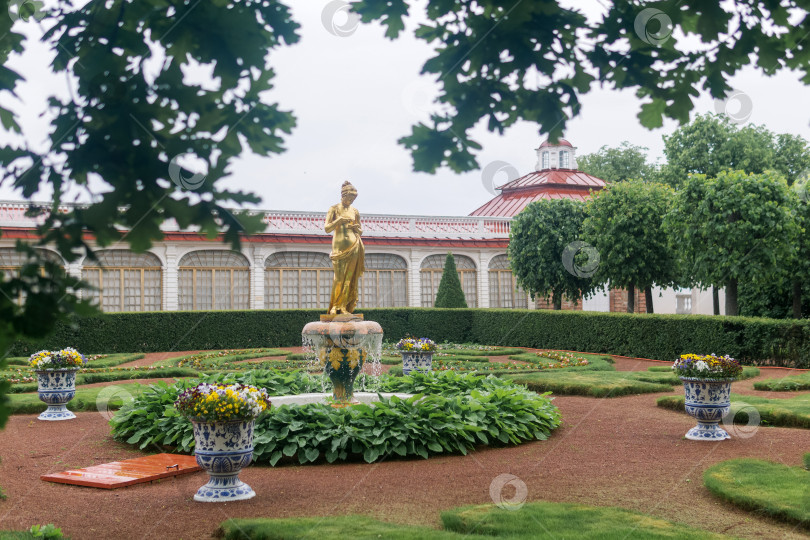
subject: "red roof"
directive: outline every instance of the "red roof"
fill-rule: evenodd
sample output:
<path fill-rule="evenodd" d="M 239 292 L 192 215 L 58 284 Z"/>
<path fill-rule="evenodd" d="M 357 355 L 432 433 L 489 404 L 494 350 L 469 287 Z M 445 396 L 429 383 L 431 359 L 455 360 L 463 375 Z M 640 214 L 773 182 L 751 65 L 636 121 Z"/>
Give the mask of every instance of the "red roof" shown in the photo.
<path fill-rule="evenodd" d="M 581 171 L 570 169 L 542 169 L 544 170 L 529 173 L 498 188 L 504 191 L 508 191 L 516 189 L 547 186 L 568 186 L 589 187 L 597 190 L 606 186 L 605 181 Z"/>
<path fill-rule="evenodd" d="M 573 147 L 573 146 L 570 142 L 565 139 L 559 139 L 557 143 L 555 144 L 551 143 L 548 139 L 542 143 L 539 148 L 541 148 L 551 146 L 564 146 Z"/>
<path fill-rule="evenodd" d="M 591 191 L 598 191 L 605 187 L 606 183 L 601 179 L 577 170 L 565 169 L 547 169 L 527 174 L 500 187 L 502 193 L 469 214 L 473 216 L 490 216 L 511 217 L 516 215 L 532 202 L 543 199 L 555 199 L 566 198 L 585 201 L 591 197 Z"/>

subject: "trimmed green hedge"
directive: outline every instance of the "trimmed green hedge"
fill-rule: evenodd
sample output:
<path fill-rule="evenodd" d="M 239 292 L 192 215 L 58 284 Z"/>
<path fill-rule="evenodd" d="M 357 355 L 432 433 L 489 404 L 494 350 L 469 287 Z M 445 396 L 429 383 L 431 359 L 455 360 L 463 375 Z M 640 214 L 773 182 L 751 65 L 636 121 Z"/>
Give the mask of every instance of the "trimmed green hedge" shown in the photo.
<path fill-rule="evenodd" d="M 438 342 L 470 342 L 513 347 L 517 346 L 582 351 L 669 360 L 685 352 L 728 354 L 746 363 L 769 364 L 794 367 L 810 367 L 810 320 L 782 320 L 761 318 L 580 312 L 575 311 L 413 308 L 363 309 L 366 319 L 381 323 L 387 340 L 396 340 L 408 334 L 429 337 Z M 306 323 L 318 319 L 322 310 L 257 310 L 241 311 L 114 313 L 74 321 L 74 326 L 60 323 L 52 335 L 38 344 L 17 342 L 11 354 L 24 356 L 43 348 L 55 348 L 69 345 L 85 351 L 130 352 L 297 346 L 301 345 L 301 330 Z"/>

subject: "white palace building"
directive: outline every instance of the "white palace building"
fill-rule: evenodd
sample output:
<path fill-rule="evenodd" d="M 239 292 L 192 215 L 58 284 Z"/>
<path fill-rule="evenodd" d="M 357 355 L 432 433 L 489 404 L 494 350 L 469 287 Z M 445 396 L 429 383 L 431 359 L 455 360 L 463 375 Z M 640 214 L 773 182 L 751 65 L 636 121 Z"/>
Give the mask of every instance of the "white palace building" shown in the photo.
<path fill-rule="evenodd" d="M 324 232 L 325 212 L 263 211 L 266 231 L 244 238 L 240 252 L 230 250 L 219 241 L 207 240 L 196 232 L 180 230 L 169 223 L 164 224 L 165 237 L 144 254 L 117 248 L 96 251 L 99 263 L 81 260 L 66 265 L 69 274 L 84 279 L 99 290 L 82 293 L 95 299 L 105 312 L 128 311 L 328 308 L 331 285 L 331 236 Z M 498 188 L 499 194 L 466 217 L 440 217 L 363 214 L 362 220 L 366 259 L 358 307 L 433 307 L 447 252 L 453 254 L 469 307 L 538 309 L 551 307 L 545 301 L 532 302 L 526 293 L 517 290 L 506 255 L 511 219 L 532 201 L 547 198 L 587 199 L 591 192 L 605 187 L 605 181 L 577 170 L 575 148 L 564 139 L 555 144 L 545 142 L 536 150 L 538 159 L 536 170 Z M 23 261 L 13 247 L 17 239 L 34 239 L 35 221 L 25 215 L 29 203 L 0 201 L 0 269 L 13 272 Z M 668 289 L 654 291 L 655 313 L 712 313 L 711 295 L 705 291 Z M 626 311 L 626 292 L 611 289 L 574 305 L 565 302 L 563 308 L 595 311 Z M 644 310 L 643 293 L 635 305 Z M 56 250 L 48 253 L 64 265 Z"/>

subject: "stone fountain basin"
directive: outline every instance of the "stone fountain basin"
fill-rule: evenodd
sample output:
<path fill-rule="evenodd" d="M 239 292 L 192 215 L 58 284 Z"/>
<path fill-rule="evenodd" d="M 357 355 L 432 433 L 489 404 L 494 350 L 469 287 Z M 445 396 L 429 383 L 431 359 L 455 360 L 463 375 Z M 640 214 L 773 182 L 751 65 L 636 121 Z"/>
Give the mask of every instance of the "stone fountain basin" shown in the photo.
<path fill-rule="evenodd" d="M 272 407 L 279 407 L 285 405 L 303 405 L 317 403 L 331 403 L 332 393 L 308 393 L 304 394 L 277 396 L 270 396 Z M 412 397 L 415 394 L 401 393 L 386 393 L 364 392 L 354 392 L 354 398 L 356 402 L 361 403 L 372 404 L 379 401 L 379 396 L 389 399 L 394 396 L 404 400 Z"/>

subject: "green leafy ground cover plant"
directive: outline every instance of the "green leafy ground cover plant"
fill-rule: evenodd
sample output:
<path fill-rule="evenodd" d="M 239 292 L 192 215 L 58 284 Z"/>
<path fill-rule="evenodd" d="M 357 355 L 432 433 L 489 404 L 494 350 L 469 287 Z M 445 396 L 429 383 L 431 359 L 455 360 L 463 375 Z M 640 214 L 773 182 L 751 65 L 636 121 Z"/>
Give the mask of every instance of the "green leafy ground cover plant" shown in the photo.
<path fill-rule="evenodd" d="M 622 509 L 549 502 L 532 502 L 524 505 L 517 511 L 508 511 L 493 505 L 468 506 L 441 512 L 443 529 L 389 523 L 360 515 L 274 519 L 229 519 L 221 525 L 224 540 L 246 540 L 346 538 L 369 540 L 383 538 L 391 540 L 460 540 L 464 538 L 490 539 L 494 538 L 586 540 L 653 539 L 683 540 L 712 539 L 726 539 L 730 537 L 694 528 Z"/>
<path fill-rule="evenodd" d="M 805 469 L 810 470 L 810 453 L 805 453 L 803 456 L 803 462 Z"/>
<path fill-rule="evenodd" d="M 731 394 L 731 410 L 729 414 L 733 415 L 734 423 L 748 423 L 750 407 L 755 408 L 760 417 L 760 422 L 764 425 L 787 427 L 794 427 L 810 429 L 810 395 L 802 395 L 785 399 L 776 398 L 772 399 L 749 395 Z M 658 398 L 657 405 L 661 407 L 684 412 L 684 396 L 666 396 Z"/>
<path fill-rule="evenodd" d="M 797 524 L 806 529 L 810 529 L 810 472 L 800 467 L 789 467 L 782 464 L 746 458 L 725 461 L 708 468 L 704 473 L 704 484 L 715 495 L 744 509 L 766 514 L 777 519 Z"/>
<path fill-rule="evenodd" d="M 97 411 L 100 407 L 104 410 L 116 410 L 123 405 L 125 396 L 130 395 L 134 397 L 140 394 L 147 386 L 136 383 L 117 384 L 118 393 L 110 398 L 109 402 L 99 399 L 99 395 L 106 387 L 77 388 L 75 396 L 67 405 L 68 409 L 75 412 L 86 411 Z M 38 399 L 37 394 L 12 394 L 8 396 L 11 414 L 38 414 L 46 409 L 47 405 Z"/>
<path fill-rule="evenodd" d="M 449 453 L 465 454 L 479 445 L 505 445 L 544 439 L 560 424 L 560 415 L 548 396 L 535 394 L 501 379 L 445 372 L 413 375 L 399 378 L 381 376 L 379 390 L 385 392 L 403 392 L 417 394 L 408 399 L 384 399 L 372 406 L 363 404 L 337 409 L 325 404 L 275 407 L 257 421 L 254 433 L 254 461 L 276 465 L 283 458 L 296 458 L 300 464 L 324 460 L 330 462 L 357 459 L 373 462 L 387 455 L 427 458 L 430 454 Z M 145 389 L 132 403 L 125 406 L 111 421 L 113 436 L 118 440 L 144 447 L 151 444 L 174 447 L 178 452 L 191 452 L 194 443 L 191 424 L 176 411 L 173 404 L 179 391 L 199 381 L 183 381 L 174 385 L 158 384 Z M 225 374 L 203 379 L 207 382 L 233 381 L 265 388 L 272 395 L 321 391 L 321 379 L 300 372 L 288 374 L 266 371 L 261 373 Z"/>

